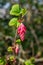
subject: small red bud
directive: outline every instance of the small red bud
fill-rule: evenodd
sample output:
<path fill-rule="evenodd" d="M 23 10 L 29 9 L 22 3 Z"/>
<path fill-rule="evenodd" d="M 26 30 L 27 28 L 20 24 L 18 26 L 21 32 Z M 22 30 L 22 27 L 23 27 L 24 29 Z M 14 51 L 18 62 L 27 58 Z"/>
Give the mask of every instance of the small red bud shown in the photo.
<path fill-rule="evenodd" d="M 16 44 L 15 51 L 16 54 L 20 53 L 19 52 L 19 46 L 20 45 Z"/>
<path fill-rule="evenodd" d="M 13 46 L 12 48 L 13 52 L 15 49 Z"/>
<path fill-rule="evenodd" d="M 16 63 L 16 59 L 14 59 L 15 64 Z"/>
<path fill-rule="evenodd" d="M 22 22 L 23 21 L 19 19 L 18 22 Z"/>
<path fill-rule="evenodd" d="M 7 63 L 6 65 L 8 65 Z"/>

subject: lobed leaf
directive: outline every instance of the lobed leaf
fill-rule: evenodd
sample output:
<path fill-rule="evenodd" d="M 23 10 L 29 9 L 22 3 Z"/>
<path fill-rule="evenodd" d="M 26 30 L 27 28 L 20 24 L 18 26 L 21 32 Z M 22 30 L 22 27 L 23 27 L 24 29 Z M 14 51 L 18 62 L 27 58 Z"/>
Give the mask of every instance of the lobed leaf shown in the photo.
<path fill-rule="evenodd" d="M 19 16 L 21 13 L 21 9 L 19 5 L 20 4 L 17 4 L 13 5 L 11 10 L 10 13 L 12 15 Z"/>
<path fill-rule="evenodd" d="M 16 18 L 12 18 L 9 23 L 9 26 L 17 26 L 17 23 L 18 19 Z"/>

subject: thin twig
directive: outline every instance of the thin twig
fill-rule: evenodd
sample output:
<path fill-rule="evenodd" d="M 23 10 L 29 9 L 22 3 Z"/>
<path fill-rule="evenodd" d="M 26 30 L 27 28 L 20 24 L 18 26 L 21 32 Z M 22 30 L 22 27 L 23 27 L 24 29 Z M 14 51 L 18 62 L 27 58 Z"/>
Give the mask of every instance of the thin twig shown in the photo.
<path fill-rule="evenodd" d="M 25 60 L 16 56 L 17 59 L 22 63 L 23 63 L 27 60 Z M 39 62 L 43 62 L 43 58 L 39 58 L 41 59 L 35 59 L 35 63 Z"/>
<path fill-rule="evenodd" d="M 32 35 L 33 35 L 38 46 L 39 51 L 40 49 L 40 43 L 38 39 L 34 29 L 30 26 L 28 27 L 30 28 Z"/>
<path fill-rule="evenodd" d="M 31 44 L 32 50 L 32 55 L 34 58 L 34 44 L 32 40 Z"/>
<path fill-rule="evenodd" d="M 16 42 L 17 32 L 17 28 L 16 30 L 14 40 L 14 42 L 12 44 L 14 45 Z"/>

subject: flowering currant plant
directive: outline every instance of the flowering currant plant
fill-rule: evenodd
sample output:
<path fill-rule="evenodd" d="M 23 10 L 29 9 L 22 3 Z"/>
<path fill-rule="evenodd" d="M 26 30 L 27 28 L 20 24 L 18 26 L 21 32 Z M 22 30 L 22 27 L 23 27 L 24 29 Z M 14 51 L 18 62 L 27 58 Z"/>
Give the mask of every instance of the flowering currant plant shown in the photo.
<path fill-rule="evenodd" d="M 9 26 L 14 26 L 16 30 L 15 36 L 14 39 L 14 45 L 13 43 L 12 47 L 10 47 L 12 46 L 8 47 L 7 52 L 8 50 L 8 53 L 13 53 L 13 57 L 12 54 L 11 54 L 5 59 L 9 58 L 7 59 L 10 60 L 12 63 L 13 61 L 13 65 L 18 65 L 14 63 L 16 63 L 18 63 L 16 58 L 19 58 L 17 57 L 21 58 L 20 57 L 21 52 L 20 54 L 21 51 L 20 50 L 22 46 L 21 46 L 20 42 L 21 44 L 21 40 L 23 42 L 25 38 L 26 28 L 26 27 L 23 23 L 24 20 L 23 19 L 24 15 L 28 12 L 27 11 L 25 8 L 21 8 L 19 4 L 16 4 L 12 6 L 10 13 L 10 15 L 13 15 L 15 17 L 11 19 L 9 23 Z M 29 65 L 33 65 L 30 59 L 28 63 L 28 61 L 24 61 L 25 65 Z M 16 39 L 16 37 L 18 34 L 20 39 Z M 5 64 L 8 65 L 8 64 L 9 63 Z M 10 64 L 11 64 L 11 63 L 10 62 Z M 30 63 L 31 64 L 29 64 L 29 63 Z"/>
<path fill-rule="evenodd" d="M 22 18 L 26 13 L 26 9 L 24 8 L 25 9 L 21 8 L 18 4 L 14 5 L 13 5 L 11 10 L 10 13 L 11 15 L 16 16 L 18 16 L 13 18 L 12 18 L 9 23 L 9 26 L 15 26 L 17 28 L 17 32 L 20 37 L 21 41 L 25 40 L 24 39 L 25 34 L 26 30 L 26 28 L 24 24 L 22 22 Z M 21 15 L 21 19 L 20 17 Z"/>

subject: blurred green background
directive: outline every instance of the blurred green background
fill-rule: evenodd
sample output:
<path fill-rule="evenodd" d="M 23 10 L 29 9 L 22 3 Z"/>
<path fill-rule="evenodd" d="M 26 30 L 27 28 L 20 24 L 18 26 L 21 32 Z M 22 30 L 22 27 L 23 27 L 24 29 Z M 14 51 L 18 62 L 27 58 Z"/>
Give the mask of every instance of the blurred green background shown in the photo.
<path fill-rule="evenodd" d="M 32 49 L 32 41 L 34 45 L 34 52 L 36 55 L 37 51 L 37 50 L 40 46 L 40 49 L 43 53 L 43 0 L 0 0 L 0 55 L 4 55 L 6 50 L 7 46 L 11 45 L 14 37 L 15 35 L 15 29 L 14 28 L 9 26 L 8 24 L 10 20 L 12 17 L 9 13 L 12 5 L 16 3 L 20 4 L 22 8 L 23 7 L 27 8 L 28 12 L 28 14 L 26 14 L 25 18 L 24 16 L 25 22 L 24 23 L 27 28 L 27 31 L 25 36 L 25 40 L 22 42 L 21 42 L 24 50 Z M 36 44 L 39 43 L 39 46 Z M 27 21 L 29 22 L 26 22 Z M 34 33 L 35 33 L 35 34 L 34 35 Z M 3 50 L 3 48 L 4 48 L 4 49 Z"/>

